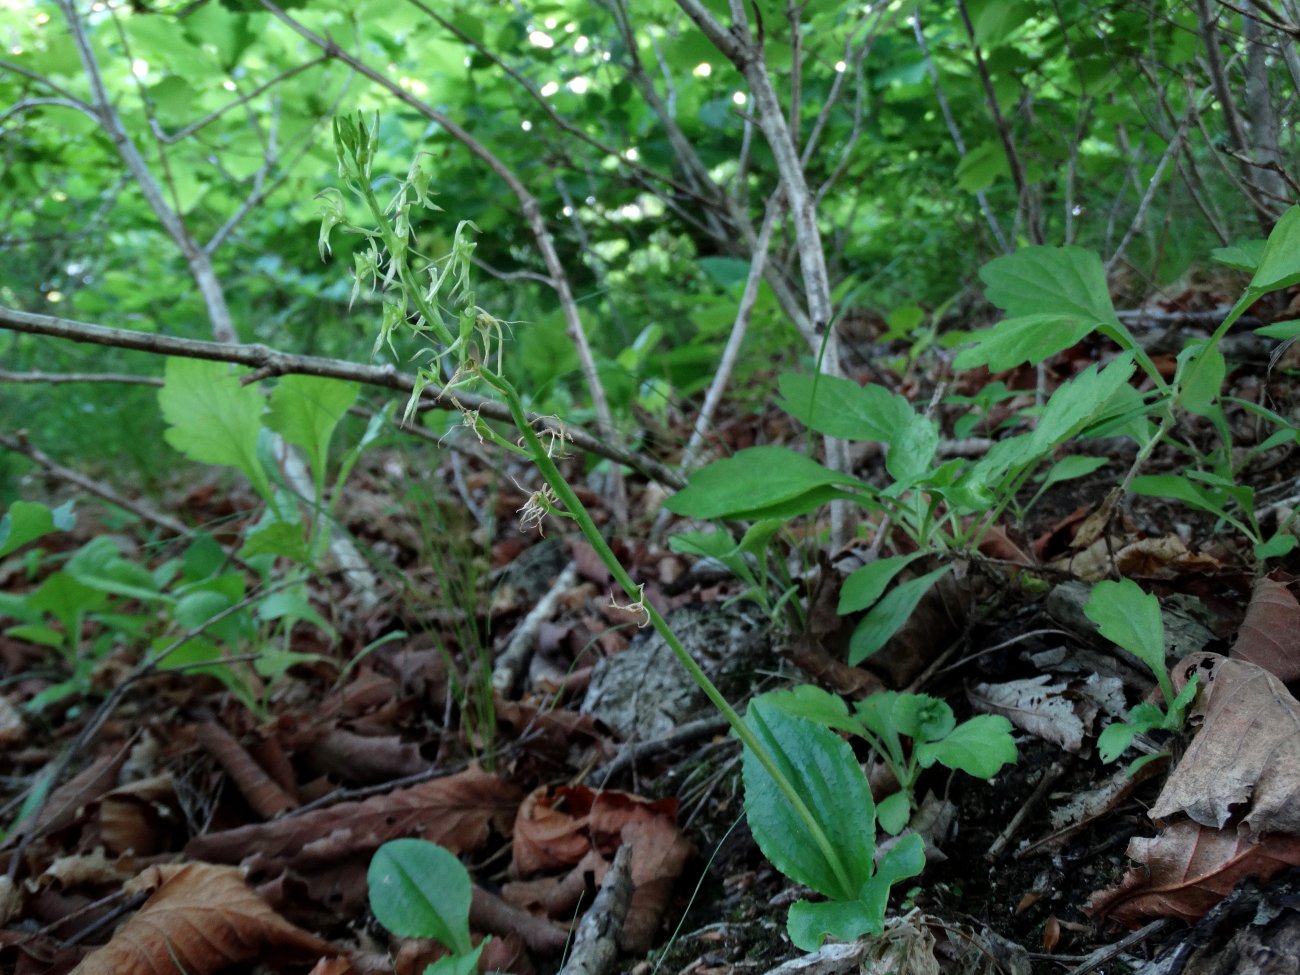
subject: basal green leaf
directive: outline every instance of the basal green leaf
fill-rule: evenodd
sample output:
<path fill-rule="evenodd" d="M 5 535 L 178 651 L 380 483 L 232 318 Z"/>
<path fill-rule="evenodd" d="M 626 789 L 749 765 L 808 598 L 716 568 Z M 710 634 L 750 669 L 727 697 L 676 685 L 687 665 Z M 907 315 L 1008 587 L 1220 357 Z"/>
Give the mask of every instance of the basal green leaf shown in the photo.
<path fill-rule="evenodd" d="M 877 819 L 881 829 L 886 833 L 892 836 L 899 834 L 906 826 L 911 816 L 911 808 L 907 793 L 900 791 L 892 794 L 879 802 L 877 809 Z"/>
<path fill-rule="evenodd" d="M 1081 455 L 1072 455 L 1062 459 L 1053 465 L 1048 471 L 1042 482 L 1044 488 L 1066 481 L 1083 477 L 1103 467 L 1110 462 L 1110 458 Z"/>
<path fill-rule="evenodd" d="M 803 951 L 816 951 L 821 947 L 828 936 L 847 942 L 852 942 L 867 934 L 878 934 L 883 931 L 884 911 L 876 912 L 871 905 L 855 899 L 820 902 L 801 900 L 791 906 L 787 920 L 787 930 L 792 944 Z"/>
<path fill-rule="evenodd" d="M 1258 294 L 1262 294 L 1288 287 L 1300 282 L 1300 207 L 1292 206 L 1281 217 L 1271 232 L 1249 286 L 1249 290 Z"/>
<path fill-rule="evenodd" d="M 976 716 L 958 725 L 945 737 L 937 741 L 918 743 L 915 752 L 922 767 L 929 767 L 936 762 L 948 768 L 959 770 L 978 778 L 988 779 L 997 774 L 1004 765 L 1014 763 L 1017 758 L 1017 751 L 1011 732 L 1011 722 L 1003 716 L 986 714 Z"/>
<path fill-rule="evenodd" d="M 159 402 L 165 419 L 169 425 L 164 437 L 168 443 L 191 460 L 204 463 L 234 466 L 245 474 L 259 494 L 270 499 L 269 481 L 258 459 L 257 446 L 265 400 L 255 385 L 243 387 L 224 363 L 184 358 L 168 358 L 164 386 L 159 392 Z"/>
<path fill-rule="evenodd" d="M 1222 391 L 1226 373 L 1226 364 L 1223 354 L 1217 346 L 1206 347 L 1203 342 L 1183 349 L 1179 356 L 1179 383 L 1178 404 L 1188 411 L 1200 416 L 1209 416 L 1212 410 L 1217 409 L 1217 400 Z"/>
<path fill-rule="evenodd" d="M 869 916 L 883 919 L 887 906 L 891 888 L 901 880 L 919 875 L 925 868 L 924 841 L 919 834 L 913 832 L 899 839 L 882 857 L 873 876 L 864 884 L 860 892 L 860 899 L 867 907 Z"/>
<path fill-rule="evenodd" d="M 1075 246 L 1058 247 L 1032 246 L 990 261 L 979 272 L 986 285 L 986 297 L 1013 317 L 1054 314 L 1084 322 L 1118 324 L 1101 260 L 1094 251 Z"/>
<path fill-rule="evenodd" d="M 398 839 L 383 843 L 372 858 L 367 875 L 370 905 L 377 920 L 391 933 L 404 938 L 433 938 L 456 954 L 468 954 L 472 951 L 468 922 L 471 893 L 470 879 L 465 868 L 451 852 L 431 842 L 415 839 Z"/>
<path fill-rule="evenodd" d="M 881 558 L 857 569 L 845 579 L 841 591 L 837 611 L 840 616 L 864 609 L 876 602 L 899 572 L 924 553 L 918 551 L 909 555 Z"/>
<path fill-rule="evenodd" d="M 269 410 L 264 425 L 278 433 L 287 441 L 300 447 L 306 452 L 318 493 L 323 489 L 329 442 L 338 423 L 355 401 L 358 394 L 357 384 L 311 376 L 292 375 L 281 378 L 271 393 Z"/>
<path fill-rule="evenodd" d="M 37 502 L 15 501 L 0 520 L 0 557 L 7 555 L 30 542 L 52 532 L 70 530 L 76 521 L 72 512 L 73 502 L 68 502 L 52 510 L 45 505 Z"/>
<path fill-rule="evenodd" d="M 1300 540 L 1293 534 L 1286 532 L 1279 532 L 1265 542 L 1254 546 L 1253 553 L 1257 559 L 1263 560 L 1281 557 L 1293 551 Z"/>
<path fill-rule="evenodd" d="M 848 707 L 842 698 L 812 684 L 800 684 L 788 690 L 768 692 L 755 698 L 794 717 L 802 718 L 831 729 L 850 732 L 859 732 L 859 726 L 855 719 L 849 716 Z"/>
<path fill-rule="evenodd" d="M 1216 248 L 1211 252 L 1213 260 L 1232 268 L 1253 274 L 1260 264 L 1267 243 L 1267 239 L 1250 239 L 1236 242 L 1224 247 Z"/>
<path fill-rule="evenodd" d="M 1134 479 L 1130 487 L 1135 494 L 1147 496 L 1169 498 L 1181 501 L 1195 508 L 1223 516 L 1227 515 L 1223 502 L 1209 491 L 1197 485 L 1186 477 L 1175 474 L 1160 474 L 1156 475 L 1142 475 Z"/>
<path fill-rule="evenodd" d="M 850 380 L 833 376 L 787 373 L 780 375 L 779 384 L 781 395 L 778 405 L 796 419 L 818 433 L 841 439 L 891 443 L 904 431 L 908 418 L 915 413 L 907 400 L 878 385 L 861 386 Z"/>
<path fill-rule="evenodd" d="M 858 624 L 851 638 L 848 662 L 854 666 L 881 648 L 907 621 L 921 600 L 935 582 L 950 570 L 952 566 L 944 566 L 918 578 L 900 584 L 882 598 Z"/>
<path fill-rule="evenodd" d="M 1098 737 L 1097 746 L 1099 756 L 1104 763 L 1109 763 L 1118 759 L 1127 749 L 1138 732 L 1134 726 L 1118 720 L 1106 727 Z"/>
<path fill-rule="evenodd" d="M 1097 328 L 1100 323 L 1097 319 L 1058 311 L 1053 311 L 1006 318 L 992 327 L 973 333 L 974 345 L 963 350 L 954 358 L 954 369 L 964 370 L 985 366 L 994 372 L 1010 369 L 1023 363 L 1037 364 L 1079 342 Z"/>
<path fill-rule="evenodd" d="M 1146 593 L 1130 578 L 1117 582 L 1108 580 L 1097 583 L 1082 611 L 1096 624 L 1101 635 L 1136 656 L 1156 674 L 1163 674 L 1165 670 L 1164 628 L 1158 599 L 1153 595 Z"/>
<path fill-rule="evenodd" d="M 150 572 L 143 566 L 123 558 L 113 539 L 108 536 L 100 536 L 79 549 L 65 564 L 64 571 L 82 585 L 108 593 L 148 601 L 172 602 L 171 597 L 159 591 Z"/>
<path fill-rule="evenodd" d="M 762 446 L 744 449 L 733 456 L 712 463 L 694 474 L 686 487 L 668 500 L 664 506 L 674 513 L 694 518 L 737 517 L 742 513 L 760 511 L 765 508 L 796 500 L 815 489 L 842 486 L 864 486 L 856 478 L 835 472 L 785 447 Z"/>
<path fill-rule="evenodd" d="M 795 786 L 837 853 L 849 887 L 844 887 L 837 871 L 755 755 L 745 748 L 742 761 L 746 814 L 753 835 L 764 855 L 785 875 L 835 900 L 851 900 L 872 871 L 875 842 L 875 809 L 870 789 L 850 746 L 839 735 L 806 719 L 797 718 L 759 697 L 750 704 L 744 720 L 775 759 L 784 776 Z"/>

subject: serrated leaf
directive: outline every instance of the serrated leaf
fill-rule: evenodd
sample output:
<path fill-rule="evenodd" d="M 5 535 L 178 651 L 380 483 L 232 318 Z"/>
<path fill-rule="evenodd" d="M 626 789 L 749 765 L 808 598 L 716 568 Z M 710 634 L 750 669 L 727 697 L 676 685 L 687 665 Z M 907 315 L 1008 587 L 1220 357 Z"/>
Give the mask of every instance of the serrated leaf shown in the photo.
<path fill-rule="evenodd" d="M 732 457 L 714 462 L 694 474 L 686 487 L 664 503 L 666 508 L 676 514 L 697 518 L 734 517 L 793 502 L 814 491 L 841 486 L 865 486 L 855 478 L 835 472 L 785 447 L 760 446 L 742 450 Z"/>
<path fill-rule="evenodd" d="M 271 393 L 269 410 L 265 418 L 265 425 L 278 433 L 287 441 L 300 447 L 306 452 L 318 493 L 323 489 L 329 442 L 340 420 L 356 400 L 359 387 L 354 383 L 303 375 L 289 375 L 281 378 Z"/>
<path fill-rule="evenodd" d="M 997 774 L 1004 765 L 1014 763 L 1017 758 L 1017 751 L 1011 732 L 1012 725 L 1008 719 L 1000 715 L 985 714 L 976 716 L 956 726 L 947 736 L 937 741 L 917 743 L 916 752 L 921 767 L 929 767 L 936 762 L 948 768 L 962 771 L 977 778 L 988 779 Z"/>
<path fill-rule="evenodd" d="M 270 498 L 270 483 L 259 460 L 257 446 L 265 400 L 256 386 L 242 386 L 224 363 L 184 358 L 168 358 L 164 384 L 158 395 L 163 415 L 169 426 L 164 435 L 166 442 L 192 460 L 204 463 L 233 466 L 242 471 L 262 497 Z"/>
<path fill-rule="evenodd" d="M 907 400 L 878 385 L 861 386 L 850 380 L 833 376 L 786 373 L 779 377 L 780 398 L 778 405 L 796 419 L 818 433 L 841 439 L 892 443 L 914 411 Z"/>
<path fill-rule="evenodd" d="M 471 894 L 470 878 L 464 867 L 452 853 L 428 840 L 398 839 L 384 843 L 375 853 L 367 872 L 370 906 L 377 920 L 391 933 L 404 938 L 433 938 L 456 954 L 463 955 L 472 952 L 468 922 Z"/>
<path fill-rule="evenodd" d="M 955 370 L 966 370 L 985 365 L 992 372 L 1007 370 L 1024 363 L 1035 365 L 1078 343 L 1101 324 L 1097 319 L 1058 312 L 1045 312 L 1006 318 L 990 328 L 972 334 L 975 344 L 960 351 L 953 362 Z"/>
<path fill-rule="evenodd" d="M 921 600 L 935 582 L 950 570 L 952 566 L 944 566 L 918 578 L 900 584 L 881 599 L 858 624 L 851 637 L 848 662 L 854 666 L 881 648 L 907 621 Z"/>
<path fill-rule="evenodd" d="M 1032 246 L 990 261 L 979 272 L 986 285 L 986 298 L 1014 317 L 1055 314 L 1093 323 L 1119 324 L 1110 298 L 1103 265 L 1095 252 L 1076 246 L 1054 247 Z"/>
<path fill-rule="evenodd" d="M 1124 722 L 1114 722 L 1101 732 L 1098 738 L 1097 747 L 1099 756 L 1104 763 L 1110 763 L 1119 758 L 1127 749 L 1138 732 L 1136 728 Z"/>
<path fill-rule="evenodd" d="M 1132 356 L 1125 354 L 1117 357 L 1102 370 L 1094 364 L 1057 389 L 1049 399 L 1030 438 L 1027 452 L 1030 457 L 1041 457 L 1080 432 L 1103 411 L 1112 398 L 1126 386 L 1135 369 Z"/>
<path fill-rule="evenodd" d="M 1165 668 L 1164 629 L 1159 602 L 1155 596 L 1144 592 L 1131 578 L 1117 582 L 1106 580 L 1094 585 L 1090 598 L 1083 608 L 1085 615 L 1097 624 L 1100 635 L 1136 656 L 1156 674 L 1162 674 Z"/>
<path fill-rule="evenodd" d="M 788 877 L 836 900 L 851 900 L 872 871 L 875 842 L 875 809 L 869 786 L 849 744 L 831 730 L 791 715 L 759 697 L 750 703 L 744 720 L 775 760 L 783 775 L 792 783 L 820 825 L 841 863 L 838 871 L 761 763 L 749 749 L 744 750 L 742 761 L 746 814 L 754 838 L 769 861 Z"/>

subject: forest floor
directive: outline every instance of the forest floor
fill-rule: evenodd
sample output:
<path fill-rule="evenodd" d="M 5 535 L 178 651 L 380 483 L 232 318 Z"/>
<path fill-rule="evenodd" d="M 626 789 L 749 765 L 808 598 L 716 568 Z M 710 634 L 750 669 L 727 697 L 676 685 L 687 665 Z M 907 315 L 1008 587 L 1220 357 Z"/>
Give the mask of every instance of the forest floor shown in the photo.
<path fill-rule="evenodd" d="M 411 836 L 433 839 L 460 855 L 475 883 L 472 931 L 495 936 L 485 964 L 505 972 L 555 972 L 571 925 L 591 901 L 618 846 L 632 847 L 632 901 L 616 971 L 715 974 L 766 972 L 801 956 L 785 935 L 787 906 L 806 894 L 767 864 L 744 824 L 738 745 L 633 610 L 613 604 L 607 571 L 562 520 L 525 534 L 516 526 L 530 472 L 498 469 L 475 448 L 430 472 L 413 451 L 389 445 L 366 454 L 338 514 L 343 525 L 384 568 L 379 602 L 367 606 L 338 576 L 316 584 L 312 601 L 338 639 L 302 622 L 271 663 L 256 656 L 137 680 L 79 750 L 0 853 L 0 970 L 24 973 L 282 971 L 418 973 L 440 953 L 434 942 L 390 937 L 367 912 L 367 864 L 381 842 Z M 844 576 L 869 556 L 871 538 L 834 553 L 807 542 L 792 547 L 793 610 L 765 615 L 718 565 L 673 552 L 655 522 L 665 491 L 630 478 L 631 525 L 611 533 L 626 565 L 733 701 L 792 683 L 814 683 L 852 699 L 880 685 L 938 696 L 962 718 L 1000 712 L 1013 720 L 1020 758 L 988 782 L 932 768 L 917 788 L 931 854 L 924 875 L 895 887 L 886 934 L 805 972 L 1265 972 L 1261 945 L 1278 944 L 1296 906 L 1298 843 L 1279 832 L 1300 795 L 1299 708 L 1283 683 L 1300 677 L 1300 612 L 1282 569 L 1260 585 L 1250 547 L 1200 511 L 1143 496 L 1105 507 L 1135 456 L 1131 443 L 1079 440 L 1077 449 L 1105 461 L 1087 476 L 1052 486 L 1023 517 L 1005 522 L 933 590 L 890 644 L 855 669 L 843 662 L 853 621 L 833 612 Z M 85 631 L 96 651 L 82 690 L 34 714 L 23 705 L 68 676 L 46 646 L 0 635 L 0 801 L 11 824 L 29 787 L 58 763 L 142 654 L 105 616 Z M 1233 713 L 1198 710 L 1194 735 L 1145 735 L 1118 763 L 1099 760 L 1096 734 L 1153 690 L 1152 674 L 1101 636 L 1081 610 L 1093 581 L 1129 577 L 1160 598 L 1170 663 L 1232 686 Z M 0 590 L 29 592 L 62 554 L 109 533 L 148 566 L 185 555 L 185 542 L 160 541 L 147 524 L 83 502 L 75 530 L 47 538 L 39 565 L 16 554 L 0 565 Z M 170 512 L 230 545 L 257 515 L 253 494 L 218 478 L 170 491 Z M 1300 467 L 1295 441 L 1255 454 L 1238 474 L 1267 518 L 1285 517 Z M 1227 391 L 1284 413 L 1296 402 L 1293 375 L 1262 356 L 1233 365 Z M 1192 784 L 1252 775 L 1238 792 L 1211 796 L 1225 812 L 1215 827 L 1148 815 L 1172 785 L 1187 810 Z M 776 409 L 726 417 L 715 441 L 725 451 L 760 443 L 801 444 L 802 433 Z M 1107 354 L 1092 344 L 999 380 L 1027 400 Z M 1017 404 L 1009 399 L 973 432 L 989 439 Z M 883 459 L 867 451 L 858 458 L 860 477 L 879 475 Z M 1229 420 L 1249 443 L 1253 416 L 1230 409 Z M 35 480 L 52 504 L 69 496 L 67 486 Z M 1130 774 L 1129 763 L 1141 752 L 1172 751 Z M 935 414 L 949 431 L 963 407 L 940 406 Z M 584 496 L 610 527 L 604 491 Z M 1208 441 L 1214 430 L 1189 423 L 1178 435 Z M 1147 470 L 1182 462 L 1157 452 Z M 683 440 L 684 428 L 668 427 L 657 441 Z M 1233 666 L 1268 670 L 1242 679 Z M 948 449 L 981 450 L 974 439 Z"/>

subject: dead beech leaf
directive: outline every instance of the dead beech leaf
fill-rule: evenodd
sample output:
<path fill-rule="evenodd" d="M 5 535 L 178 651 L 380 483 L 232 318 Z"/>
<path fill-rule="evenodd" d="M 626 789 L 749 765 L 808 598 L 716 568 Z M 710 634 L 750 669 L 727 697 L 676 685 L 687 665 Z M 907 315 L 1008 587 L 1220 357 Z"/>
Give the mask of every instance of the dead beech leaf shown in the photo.
<path fill-rule="evenodd" d="M 252 959 L 308 962 L 312 959 L 339 954 L 332 945 L 286 922 L 247 887 L 238 868 L 199 863 L 151 867 L 124 887 L 137 890 L 155 888 L 153 894 L 107 944 L 91 953 L 73 971 L 74 975 L 149 975 L 180 970 L 192 975 L 205 975 Z"/>
<path fill-rule="evenodd" d="M 353 852 L 373 850 L 387 840 L 402 837 L 419 837 L 436 842 L 459 854 L 476 849 L 487 839 L 494 820 L 504 833 L 519 803 L 520 791 L 514 786 L 479 769 L 472 769 L 357 802 L 348 802 L 294 816 L 197 837 L 186 846 L 186 854 L 195 859 L 234 863 L 259 853 L 266 871 L 290 862 L 321 862 L 338 856 L 340 850 Z"/>
<path fill-rule="evenodd" d="M 599 885 L 617 847 L 628 843 L 632 849 L 630 869 L 634 892 L 621 937 L 622 949 L 632 955 L 646 951 L 653 941 L 675 883 L 693 849 L 676 826 L 677 800 L 650 801 L 621 791 L 596 791 L 580 786 L 538 789 L 521 804 L 516 821 L 513 850 L 515 872 L 524 876 L 542 871 L 574 867 L 594 852 L 600 856 L 592 880 Z M 554 892 L 552 903 L 561 903 L 561 890 L 570 890 L 576 882 L 573 875 Z M 530 886 L 528 895 L 550 899 L 546 894 Z"/>
<path fill-rule="evenodd" d="M 1106 918 L 1134 929 L 1155 917 L 1174 917 L 1193 924 L 1248 875 L 1255 875 L 1262 883 L 1287 866 L 1300 865 L 1300 837 L 1271 835 L 1256 843 L 1245 830 L 1214 830 L 1183 820 L 1152 838 L 1134 838 L 1128 846 L 1128 856 L 1140 865 L 1128 872 L 1118 886 L 1093 894 L 1083 911 L 1093 917 Z"/>
<path fill-rule="evenodd" d="M 1182 687 L 1194 672 L 1202 677 L 1195 713 L 1203 715 L 1203 722 L 1148 815 L 1157 821 L 1182 813 L 1201 825 L 1222 828 L 1235 815 L 1256 834 L 1276 832 L 1300 835 L 1300 705 L 1275 676 L 1255 664 L 1207 653 L 1189 655 L 1174 669 L 1175 686 Z"/>
<path fill-rule="evenodd" d="M 1286 586 L 1267 578 L 1263 578 L 1257 581 L 1236 641 L 1230 652 L 1231 658 L 1262 666 L 1284 683 L 1300 678 L 1300 605 Z"/>
<path fill-rule="evenodd" d="M 968 694 L 972 704 L 981 712 L 1003 715 L 1018 727 L 1069 752 L 1079 752 L 1086 730 L 1084 716 L 1079 713 L 1079 702 L 1067 697 L 1068 684 L 1064 680 L 1052 683 L 1050 674 L 998 684 L 977 684 Z M 1092 716 L 1097 712 L 1094 706 Z"/>

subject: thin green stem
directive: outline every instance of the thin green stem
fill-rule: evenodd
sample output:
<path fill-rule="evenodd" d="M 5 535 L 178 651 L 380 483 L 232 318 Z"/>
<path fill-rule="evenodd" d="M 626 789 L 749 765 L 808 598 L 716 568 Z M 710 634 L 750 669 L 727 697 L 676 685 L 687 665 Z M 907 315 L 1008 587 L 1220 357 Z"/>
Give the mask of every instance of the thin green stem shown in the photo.
<path fill-rule="evenodd" d="M 651 624 L 711 703 L 726 720 L 742 743 L 755 756 L 807 828 L 844 890 L 854 890 L 841 857 L 818 820 L 797 790 L 784 774 L 773 757 L 686 649 L 661 614 L 650 603 L 643 601 L 640 587 L 636 585 L 606 541 L 584 505 L 570 486 L 529 423 L 518 393 L 504 377 L 481 367 L 480 374 L 492 387 L 502 394 L 537 468 L 603 563 L 629 598 L 635 600 L 643 607 Z"/>

